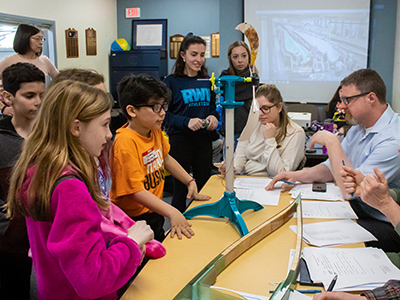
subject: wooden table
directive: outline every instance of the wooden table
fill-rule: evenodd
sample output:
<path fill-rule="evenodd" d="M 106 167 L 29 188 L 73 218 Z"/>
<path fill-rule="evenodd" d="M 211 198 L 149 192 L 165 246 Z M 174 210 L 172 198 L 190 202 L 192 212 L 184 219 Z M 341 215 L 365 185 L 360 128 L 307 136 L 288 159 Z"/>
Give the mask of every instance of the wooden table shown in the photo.
<path fill-rule="evenodd" d="M 200 216 L 190 220 L 195 234 L 191 239 L 184 238 L 180 240 L 167 237 L 163 243 L 167 250 L 166 256 L 160 259 L 149 261 L 130 286 L 122 297 L 121 300 L 134 299 L 146 300 L 173 299 L 186 284 L 214 258 L 221 252 L 241 236 L 236 227 L 225 219 L 217 219 L 205 216 Z M 219 275 L 215 284 L 217 286 L 254 294 L 268 296 L 270 291 L 276 288 L 275 284 L 280 282 L 286 278 L 289 259 L 290 249 L 295 249 L 296 235 L 288 226 L 296 224 L 296 219 L 291 220 L 239 257 Z M 249 231 L 286 207 L 291 199 L 289 193 L 285 192 L 281 194 L 279 206 L 267 206 L 258 212 L 248 211 L 242 214 Z M 225 190 L 223 180 L 217 175 L 213 175 L 204 187 L 201 192 L 209 195 L 213 198 L 207 202 L 193 202 L 191 207 L 207 203 L 218 201 Z M 304 219 L 304 224 L 332 220 L 312 219 Z M 365 247 L 361 242 L 356 244 L 347 245 L 343 247 Z M 303 241 L 303 247 L 307 246 Z"/>

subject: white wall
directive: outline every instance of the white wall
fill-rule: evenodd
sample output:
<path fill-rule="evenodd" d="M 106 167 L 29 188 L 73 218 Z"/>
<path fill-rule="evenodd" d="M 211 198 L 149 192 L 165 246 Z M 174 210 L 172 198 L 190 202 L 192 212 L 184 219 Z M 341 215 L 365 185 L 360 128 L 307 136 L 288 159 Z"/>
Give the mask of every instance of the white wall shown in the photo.
<path fill-rule="evenodd" d="M 69 67 L 78 67 L 95 69 L 104 75 L 106 79 L 106 86 L 108 86 L 109 71 L 108 70 L 108 57 L 111 44 L 117 38 L 117 7 L 116 0 L 38 0 L 34 1 L 30 0 L 12 0 L 1 2 L 1 12 L 11 14 L 43 19 L 54 20 L 56 24 L 57 58 L 58 68 L 61 69 Z M 393 78 L 393 89 L 392 106 L 398 112 L 400 112 L 400 22 L 397 22 L 395 56 Z M 65 37 L 65 29 L 72 27 L 79 31 L 79 58 L 66 58 Z M 86 56 L 85 31 L 88 27 L 93 27 L 97 32 L 97 56 Z M 398 20 L 400 20 L 400 0 L 398 0 L 397 9 Z"/>
<path fill-rule="evenodd" d="M 2 1 L 1 8 L 2 13 L 17 15 L 42 19 L 52 20 L 56 22 L 56 44 L 58 69 L 73 67 L 77 67 L 94 69 L 103 74 L 107 81 L 106 86 L 108 86 L 109 71 L 108 68 L 108 57 L 110 50 L 111 44 L 117 37 L 117 23 L 116 0 L 13 0 L 8 1 Z M 78 30 L 79 44 L 79 58 L 66 58 L 65 30 L 69 28 L 74 28 Z M 97 56 L 86 56 L 86 51 L 85 30 L 90 27 L 95 29 L 97 34 Z"/>
<path fill-rule="evenodd" d="M 392 104 L 393 108 L 396 112 L 400 112 L 400 22 L 397 22 L 396 34 L 395 51 L 394 67 L 393 78 L 393 95 Z M 397 3 L 397 20 L 400 20 L 400 0 L 398 0 Z"/>

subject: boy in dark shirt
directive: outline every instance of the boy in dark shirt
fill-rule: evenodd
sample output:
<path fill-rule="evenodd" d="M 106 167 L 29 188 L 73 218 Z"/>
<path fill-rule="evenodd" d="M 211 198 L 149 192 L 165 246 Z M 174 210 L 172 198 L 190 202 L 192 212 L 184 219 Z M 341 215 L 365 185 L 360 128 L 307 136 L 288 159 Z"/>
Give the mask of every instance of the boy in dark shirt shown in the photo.
<path fill-rule="evenodd" d="M 13 116 L 5 116 L 0 121 L 0 204 L 2 207 L 7 198 L 11 170 L 16 162 L 21 152 L 24 139 L 27 137 L 31 126 L 38 112 L 45 89 L 45 76 L 43 72 L 34 65 L 26 63 L 17 63 L 5 69 L 2 74 L 4 90 L 2 96 L 7 105 L 12 107 L 14 112 Z M 30 278 L 32 266 L 32 259 L 28 257 L 29 243 L 26 229 L 25 218 L 20 215 L 8 221 L 3 208 L 0 213 L 0 299 L 30 299 Z"/>

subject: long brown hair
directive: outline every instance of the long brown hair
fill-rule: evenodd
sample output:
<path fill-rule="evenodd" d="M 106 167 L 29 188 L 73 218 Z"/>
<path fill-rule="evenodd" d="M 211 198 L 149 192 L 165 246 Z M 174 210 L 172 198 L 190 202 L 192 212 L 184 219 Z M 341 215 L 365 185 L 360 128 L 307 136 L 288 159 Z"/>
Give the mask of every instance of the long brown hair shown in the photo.
<path fill-rule="evenodd" d="M 60 71 L 55 78 L 53 78 L 48 87 L 49 88 L 55 84 L 65 80 L 72 80 L 82 82 L 87 84 L 91 86 L 95 86 L 99 84 L 104 83 L 104 76 L 96 71 L 97 70 L 88 69 L 72 68 L 68 68 L 66 69 L 60 70 Z"/>
<path fill-rule="evenodd" d="M 257 98 L 263 96 L 270 102 L 274 104 L 281 109 L 279 116 L 279 125 L 277 129 L 275 139 L 278 145 L 283 141 L 287 134 L 287 126 L 292 123 L 286 111 L 284 103 L 280 92 L 276 86 L 272 84 L 264 84 L 259 87 L 256 92 L 255 97 Z"/>
<path fill-rule="evenodd" d="M 107 94 L 103 91 L 83 83 L 67 80 L 52 86 L 45 95 L 38 115 L 32 126 L 30 134 L 24 144 L 22 153 L 12 173 L 8 198 L 8 213 L 11 217 L 19 213 L 25 216 L 29 216 L 38 221 L 46 221 L 51 220 L 50 201 L 53 186 L 67 165 L 71 165 L 80 179 L 85 183 L 92 198 L 100 209 L 105 209 L 108 205 L 102 198 L 98 181 L 97 167 L 93 157 L 85 151 L 78 138 L 71 133 L 71 125 L 75 119 L 87 123 L 111 109 L 112 104 Z M 35 167 L 35 171 L 27 191 L 26 203 L 22 198 L 23 185 L 28 171 L 30 167 Z"/>
<path fill-rule="evenodd" d="M 248 46 L 245 42 L 241 41 L 235 41 L 235 42 L 231 44 L 228 48 L 228 52 L 229 68 L 229 74 L 236 75 L 238 75 L 238 73 L 236 69 L 234 67 L 232 63 L 231 56 L 233 49 L 237 47 L 242 46 L 245 48 L 248 55 L 248 66 L 250 66 L 251 58 L 251 54 L 250 50 Z"/>
<path fill-rule="evenodd" d="M 180 55 L 183 51 L 184 54 L 192 44 L 202 44 L 206 47 L 206 42 L 201 37 L 193 35 L 192 33 L 188 33 L 190 34 L 186 35 L 180 46 L 179 53 L 174 66 L 173 68 L 173 72 L 175 76 L 185 76 L 184 69 L 185 71 L 185 63 L 183 60 L 182 56 Z M 204 63 L 201 67 L 200 72 L 199 70 L 198 75 L 202 77 L 206 77 L 208 73 L 208 71 Z"/>

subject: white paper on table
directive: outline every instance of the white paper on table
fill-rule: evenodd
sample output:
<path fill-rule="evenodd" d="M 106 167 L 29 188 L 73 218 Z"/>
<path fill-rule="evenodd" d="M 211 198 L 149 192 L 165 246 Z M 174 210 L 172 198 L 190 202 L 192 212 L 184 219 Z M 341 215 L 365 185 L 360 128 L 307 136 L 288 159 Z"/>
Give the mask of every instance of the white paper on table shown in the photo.
<path fill-rule="evenodd" d="M 315 282 L 323 282 L 325 289 L 327 289 L 334 274 L 339 275 L 336 284 L 333 290 L 338 291 L 358 291 L 376 288 L 382 285 L 391 279 L 400 279 L 400 271 L 389 259 L 386 255 L 383 250 L 375 248 L 323 248 L 307 247 L 303 249 L 302 255 L 307 264 L 311 279 Z"/>
<path fill-rule="evenodd" d="M 251 200 L 256 202 L 262 205 L 265 205 L 278 206 L 281 191 L 276 189 L 275 189 L 271 191 L 267 191 L 264 189 L 237 189 L 235 190 L 236 194 L 236 197 L 241 200 Z"/>
<path fill-rule="evenodd" d="M 234 188 L 241 189 L 265 189 L 265 188 L 272 180 L 273 179 L 267 178 L 257 178 L 251 177 L 253 178 L 247 177 L 237 177 L 234 182 Z M 279 182 L 275 185 L 275 189 L 280 189 L 280 188 L 282 184 L 283 183 Z"/>
<path fill-rule="evenodd" d="M 290 193 L 292 198 L 297 198 L 298 193 L 301 193 L 301 198 L 304 199 L 321 200 L 336 201 L 341 200 L 339 201 L 344 201 L 344 200 L 341 194 L 339 187 L 338 187 L 332 183 L 326 183 L 326 192 L 313 192 L 312 189 L 312 184 L 298 184 L 291 189 L 289 193 L 289 195 Z"/>
<path fill-rule="evenodd" d="M 233 292 L 245 298 L 245 299 L 252 300 L 267 300 L 270 298 L 266 296 L 262 296 L 246 293 L 242 292 L 233 290 L 231 289 L 224 288 L 216 286 L 211 286 L 211 288 L 225 290 Z"/>
<path fill-rule="evenodd" d="M 312 297 L 310 297 L 295 290 L 291 292 L 289 298 L 291 300 L 305 300 L 312 299 Z"/>
<path fill-rule="evenodd" d="M 306 243 L 320 247 L 339 245 L 371 241 L 377 241 L 377 239 L 368 231 L 352 220 L 339 220 L 337 221 L 312 223 L 303 225 L 303 238 Z M 289 227 L 296 233 L 297 228 L 296 224 Z"/>
<path fill-rule="evenodd" d="M 302 201 L 302 212 L 303 218 L 310 218 L 333 219 L 358 219 L 358 218 L 354 211 L 348 202 L 333 202 L 311 201 Z M 295 213 L 294 217 L 297 217 L 297 213 Z"/>

